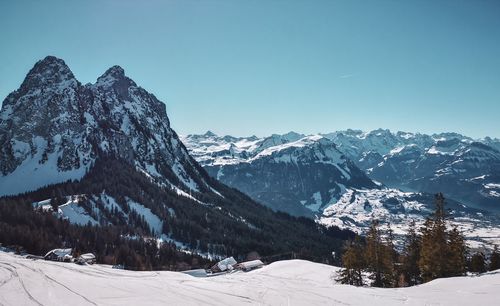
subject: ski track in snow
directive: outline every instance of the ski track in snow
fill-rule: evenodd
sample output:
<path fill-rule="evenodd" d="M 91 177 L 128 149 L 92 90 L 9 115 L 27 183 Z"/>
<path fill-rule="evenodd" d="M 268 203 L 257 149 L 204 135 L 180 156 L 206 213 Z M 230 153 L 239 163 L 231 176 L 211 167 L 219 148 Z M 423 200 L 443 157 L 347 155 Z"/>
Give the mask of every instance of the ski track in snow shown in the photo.
<path fill-rule="evenodd" d="M 0 305 L 156 305 L 345 305 L 472 305 L 495 305 L 500 298 L 500 270 L 478 277 L 460 277 L 437 280 L 426 284 L 409 288 L 392 289 L 364 288 L 336 284 L 331 280 L 339 268 L 300 260 L 292 260 L 277 262 L 258 270 L 246 273 L 241 272 L 208 278 L 197 278 L 177 272 L 158 271 L 138 272 L 134 271 L 116 270 L 104 265 L 80 266 L 69 263 L 61 263 L 38 260 L 34 261 L 8 253 L 0 252 Z"/>

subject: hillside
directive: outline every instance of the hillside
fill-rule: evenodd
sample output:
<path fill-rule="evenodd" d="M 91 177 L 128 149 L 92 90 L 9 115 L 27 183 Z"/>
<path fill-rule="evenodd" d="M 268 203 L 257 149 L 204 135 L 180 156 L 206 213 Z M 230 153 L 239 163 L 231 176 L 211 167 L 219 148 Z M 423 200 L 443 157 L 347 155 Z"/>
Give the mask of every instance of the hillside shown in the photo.
<path fill-rule="evenodd" d="M 241 272 L 217 277 L 205 278 L 197 278 L 177 272 L 136 272 L 112 269 L 108 266 L 97 265 L 91 266 L 79 266 L 74 264 L 27 260 L 18 256 L 0 252 L 0 304 L 5 305 L 60 305 L 64 304 L 79 305 L 177 305 L 332 305 L 414 305 L 495 305 L 500 298 L 500 272 L 493 272 L 477 277 L 459 277 L 436 280 L 419 286 L 398 289 L 364 288 L 336 284 L 331 278 L 339 268 L 300 260 L 282 261 L 271 264 L 261 269 L 246 273 Z"/>

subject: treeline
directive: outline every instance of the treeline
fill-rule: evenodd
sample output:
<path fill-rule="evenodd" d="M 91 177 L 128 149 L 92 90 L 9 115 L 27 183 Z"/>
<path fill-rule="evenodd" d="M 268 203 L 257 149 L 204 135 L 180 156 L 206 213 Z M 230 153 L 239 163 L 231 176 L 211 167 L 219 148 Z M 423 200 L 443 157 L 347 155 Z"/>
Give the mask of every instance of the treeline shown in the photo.
<path fill-rule="evenodd" d="M 214 193 L 193 193 L 202 203 L 180 195 L 169 188 L 160 186 L 122 160 L 109 156 L 99 158 L 83 179 L 50 186 L 25 194 L 0 199 L 0 230 L 0 243 L 21 245 L 31 253 L 42 255 L 52 248 L 65 246 L 79 248 L 83 251 L 97 253 L 99 262 L 113 262 L 120 263 L 115 252 L 121 245 L 125 245 L 140 257 L 140 263 L 133 255 L 129 265 L 147 269 L 161 267 L 177 269 L 177 262 L 193 267 L 198 265 L 192 261 L 203 262 L 200 257 L 184 258 L 182 252 L 173 254 L 171 259 L 163 259 L 158 263 L 154 262 L 154 255 L 145 254 L 146 247 L 138 244 L 147 243 L 122 237 L 149 237 L 164 234 L 181 243 L 194 251 L 222 256 L 233 256 L 238 260 L 243 260 L 252 251 L 264 256 L 293 252 L 298 258 L 327 263 L 335 263 L 331 251 L 339 253 L 345 241 L 354 238 L 354 232 L 333 227 L 328 229 L 307 218 L 297 218 L 284 213 L 277 213 L 255 202 L 245 195 L 214 180 L 207 175 L 206 179 L 224 196 L 218 196 Z M 31 206 L 33 202 L 49 199 L 54 210 L 64 203 L 67 196 L 81 195 L 78 205 L 99 222 L 99 226 L 77 226 L 48 213 L 33 210 Z M 129 201 L 137 202 L 149 209 L 163 221 L 162 233 L 153 233 L 144 219 L 130 208 Z M 109 199 L 100 196 L 104 193 L 113 198 L 121 209 L 109 204 Z M 101 252 L 101 244 L 107 247 Z M 83 234 L 94 238 L 84 238 Z M 85 248 L 80 247 L 85 240 Z"/>
<path fill-rule="evenodd" d="M 500 269 L 500 254 L 496 246 L 487 262 L 486 256 L 481 253 L 476 253 L 469 257 L 468 251 L 463 236 L 457 228 L 448 229 L 447 218 L 444 206 L 445 200 L 442 194 L 436 194 L 435 199 L 436 209 L 433 215 L 427 218 L 422 228 L 418 232 L 414 221 L 410 226 L 405 238 L 404 245 L 400 253 L 396 250 L 392 231 L 389 224 L 388 232 L 383 235 L 382 231 L 378 222 L 374 220 L 364 240 L 358 236 L 346 244 L 342 260 L 343 268 L 340 273 L 337 280 L 343 283 L 357 286 L 370 285 L 376 287 L 402 287 L 416 285 L 439 278 L 465 275 L 467 271 L 480 273 L 490 270 Z M 369 284 L 364 283 L 363 275 L 368 275 Z"/>
<path fill-rule="evenodd" d="M 25 252 L 42 256 L 51 249 L 58 248 L 73 248 L 74 256 L 85 253 L 90 252 L 95 254 L 99 263 L 114 265 L 123 265 L 126 269 L 137 270 L 181 270 L 207 267 L 211 265 L 211 261 L 199 256 L 178 251 L 173 243 L 163 243 L 159 245 L 156 239 L 143 239 L 129 234 L 134 232 L 134 228 L 126 226 L 76 226 L 63 219 L 55 217 L 53 213 L 49 211 L 34 210 L 30 202 L 25 200 L 8 200 L 2 199 L 0 203 L 0 241 L 1 245 L 12 248 L 19 252 Z"/>

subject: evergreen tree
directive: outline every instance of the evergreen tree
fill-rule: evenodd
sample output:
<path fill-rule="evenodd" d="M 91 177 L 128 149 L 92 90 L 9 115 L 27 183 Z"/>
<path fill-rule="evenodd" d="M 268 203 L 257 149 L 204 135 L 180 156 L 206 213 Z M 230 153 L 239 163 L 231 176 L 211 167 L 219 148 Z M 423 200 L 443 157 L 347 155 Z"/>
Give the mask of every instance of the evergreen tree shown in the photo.
<path fill-rule="evenodd" d="M 59 201 L 55 198 L 51 198 L 50 203 L 51 207 L 54 212 L 57 212 L 58 210 L 59 205 L 58 203 Z"/>
<path fill-rule="evenodd" d="M 421 239 L 417 232 L 415 228 L 415 222 L 413 219 L 406 235 L 405 243 L 402 256 L 402 272 L 404 279 L 404 285 L 411 286 L 419 284 L 422 282 L 421 273 L 419 266 L 420 255 L 421 249 Z"/>
<path fill-rule="evenodd" d="M 386 255 L 385 253 L 388 267 L 392 274 L 392 281 L 391 281 L 393 288 L 399 285 L 400 268 L 398 265 L 399 255 L 395 248 L 394 237 L 394 233 L 391 226 L 390 221 L 388 224 L 386 247 L 385 248 Z"/>
<path fill-rule="evenodd" d="M 446 229 L 444 203 L 444 196 L 440 193 L 435 196 L 436 210 L 432 217 L 427 218 L 422 229 L 422 239 L 419 263 L 419 267 L 421 271 L 421 275 L 424 282 L 426 282 L 438 278 L 448 276 L 448 267 L 447 256 L 449 255 L 448 248 L 447 233 Z"/>
<path fill-rule="evenodd" d="M 366 237 L 366 245 L 365 258 L 367 266 L 369 272 L 371 272 L 372 286 L 377 287 L 394 287 L 394 274 L 392 258 L 392 251 L 390 250 L 388 245 L 383 242 L 380 231 L 378 221 L 373 221 L 369 231 Z"/>
<path fill-rule="evenodd" d="M 483 253 L 478 252 L 478 253 L 473 254 L 470 260 L 469 269 L 470 272 L 481 273 L 487 272 L 486 271 L 485 257 Z"/>
<path fill-rule="evenodd" d="M 337 280 L 343 284 L 347 284 L 357 286 L 363 286 L 362 271 L 365 266 L 364 255 L 363 257 L 364 248 L 359 237 L 360 236 L 356 236 L 354 241 L 350 241 L 346 243 L 346 247 L 345 252 L 342 257 L 343 269 L 341 271 Z"/>
<path fill-rule="evenodd" d="M 492 271 L 500 269 L 500 253 L 498 249 L 498 246 L 495 245 L 494 249 L 490 256 L 490 262 L 488 268 L 489 271 Z"/>
<path fill-rule="evenodd" d="M 448 260 L 447 275 L 444 276 L 457 276 L 464 275 L 466 271 L 466 262 L 467 250 L 463 235 L 460 232 L 455 226 L 448 234 L 449 238 L 448 245 Z"/>

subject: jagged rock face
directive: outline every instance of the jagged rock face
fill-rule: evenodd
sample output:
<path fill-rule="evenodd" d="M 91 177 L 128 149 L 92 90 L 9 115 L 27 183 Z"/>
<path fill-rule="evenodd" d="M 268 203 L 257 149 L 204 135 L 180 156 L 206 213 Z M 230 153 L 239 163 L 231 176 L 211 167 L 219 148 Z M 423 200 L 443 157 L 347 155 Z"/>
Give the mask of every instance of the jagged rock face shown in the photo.
<path fill-rule="evenodd" d="M 321 136 L 306 136 L 292 132 L 284 135 L 273 135 L 269 137 L 260 139 L 255 137 L 239 138 L 227 136 L 219 137 L 210 132 L 203 135 L 189 135 L 183 139 L 193 155 L 205 168 L 210 175 L 229 185 L 246 193 L 256 200 L 276 210 L 284 211 L 295 215 L 312 216 L 320 214 L 323 208 L 337 201 L 347 188 L 379 188 L 371 179 L 338 150 L 333 142 Z"/>
<path fill-rule="evenodd" d="M 81 102 L 81 86 L 68 68 L 61 60 L 49 56 L 45 61 L 37 63 L 29 73 L 19 89 L 8 96 L 3 103 L 0 118 L 0 141 L 2 148 L 0 162 L 0 168 L 3 175 L 11 173 L 24 161 L 34 155 L 40 154 L 38 161 L 41 165 L 47 162 L 48 156 L 56 151 L 61 151 L 60 169 L 69 170 L 80 167 L 80 161 L 74 156 L 75 148 L 67 142 L 69 136 L 66 132 L 71 130 L 77 133 L 82 133 L 83 129 L 80 123 L 79 112 Z"/>
<path fill-rule="evenodd" d="M 159 184 L 186 191 L 203 191 L 210 190 L 210 186 L 199 172 L 195 161 L 191 158 L 173 130 L 171 129 L 164 104 L 125 75 L 122 67 L 116 66 L 109 69 L 93 84 L 81 85 L 74 76 L 63 60 L 50 56 L 37 63 L 30 71 L 19 89 L 10 94 L 3 103 L 0 115 L 0 195 L 15 194 L 36 189 L 45 185 L 82 177 L 100 154 L 112 154 L 133 164 L 140 170 L 148 175 Z"/>

